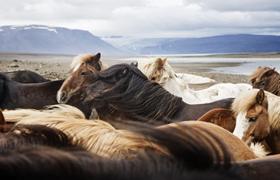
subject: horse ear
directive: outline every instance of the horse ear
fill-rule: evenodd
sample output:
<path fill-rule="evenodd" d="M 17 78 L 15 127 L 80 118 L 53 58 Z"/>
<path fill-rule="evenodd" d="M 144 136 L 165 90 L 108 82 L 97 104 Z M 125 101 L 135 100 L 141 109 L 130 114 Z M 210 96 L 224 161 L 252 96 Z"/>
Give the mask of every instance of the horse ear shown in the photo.
<path fill-rule="evenodd" d="M 157 64 L 157 69 L 160 70 L 163 68 L 166 62 L 166 59 L 164 59 L 158 58 L 156 62 Z"/>
<path fill-rule="evenodd" d="M 256 102 L 260 105 L 262 105 L 265 99 L 265 93 L 263 89 L 260 89 L 257 94 L 256 98 Z"/>
<path fill-rule="evenodd" d="M 275 71 L 275 69 L 271 69 L 269 70 L 266 72 L 265 72 L 263 76 L 271 76 Z"/>
<path fill-rule="evenodd" d="M 101 56 L 101 53 L 99 52 L 93 57 L 97 60 L 100 60 Z"/>

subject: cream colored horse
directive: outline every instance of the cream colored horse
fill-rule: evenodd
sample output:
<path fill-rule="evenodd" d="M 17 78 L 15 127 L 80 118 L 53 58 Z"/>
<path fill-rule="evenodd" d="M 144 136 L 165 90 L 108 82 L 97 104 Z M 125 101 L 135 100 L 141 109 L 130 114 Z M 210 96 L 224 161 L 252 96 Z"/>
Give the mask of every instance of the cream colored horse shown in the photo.
<path fill-rule="evenodd" d="M 183 98 L 186 103 L 195 104 L 207 103 L 226 98 L 233 98 L 242 92 L 252 89 L 251 85 L 243 83 L 236 84 L 228 83 L 223 83 L 212 85 L 211 87 L 201 90 L 194 90 L 189 87 L 187 83 L 178 77 L 175 72 L 172 68 L 168 63 L 166 59 L 157 58 L 157 59 L 142 60 L 138 62 L 138 67 L 149 79 L 158 83 L 162 85 L 166 90 L 175 95 Z"/>

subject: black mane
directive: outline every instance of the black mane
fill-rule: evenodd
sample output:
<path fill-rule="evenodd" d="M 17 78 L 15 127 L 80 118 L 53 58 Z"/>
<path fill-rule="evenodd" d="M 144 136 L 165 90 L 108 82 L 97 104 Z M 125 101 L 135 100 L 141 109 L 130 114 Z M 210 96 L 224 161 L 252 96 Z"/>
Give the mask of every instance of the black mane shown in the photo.
<path fill-rule="evenodd" d="M 114 83 L 113 88 L 103 93 L 94 100 L 98 101 L 107 102 L 107 105 L 116 110 L 126 113 L 129 117 L 138 119 L 143 121 L 156 120 L 170 122 L 173 115 L 178 111 L 178 107 L 185 103 L 180 98 L 175 96 L 171 94 L 163 88 L 158 84 L 150 81 L 148 79 L 140 70 L 133 66 L 126 64 L 120 64 L 111 67 L 104 71 L 99 73 L 98 80 L 110 83 L 111 77 L 118 78 L 122 72 L 127 71 L 125 76 L 121 78 Z"/>

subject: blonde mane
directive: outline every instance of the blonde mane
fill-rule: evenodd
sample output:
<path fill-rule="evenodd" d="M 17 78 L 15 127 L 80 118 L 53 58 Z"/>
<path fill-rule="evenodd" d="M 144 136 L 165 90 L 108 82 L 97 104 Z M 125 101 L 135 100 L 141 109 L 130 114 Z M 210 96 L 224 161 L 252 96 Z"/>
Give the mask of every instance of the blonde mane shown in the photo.
<path fill-rule="evenodd" d="M 80 145 L 84 148 L 91 152 L 101 156 L 116 159 L 130 158 L 136 156 L 140 152 L 147 150 L 152 150 L 157 151 L 161 154 L 167 155 L 169 154 L 166 149 L 163 148 L 149 140 L 144 136 L 137 133 L 126 130 L 118 130 L 116 129 L 108 123 L 101 120 L 88 120 L 79 117 L 79 113 L 75 113 L 71 114 L 67 113 L 62 113 L 60 109 L 66 109 L 63 107 L 59 109 L 60 105 L 56 105 L 56 108 L 49 110 L 48 109 L 41 111 L 35 110 L 19 110 L 3 111 L 7 122 L 12 118 L 12 122 L 17 122 L 17 124 L 30 124 L 43 125 L 61 130 L 73 139 L 74 143 Z M 71 111 L 73 107 L 69 107 L 69 111 Z M 21 113 L 16 112 L 21 111 Z M 51 111 L 53 113 L 48 113 Z M 22 114 L 23 116 L 18 115 Z M 22 112 L 26 111 L 26 113 Z"/>
<path fill-rule="evenodd" d="M 234 101 L 232 105 L 232 109 L 235 113 L 236 115 L 239 113 L 246 113 L 256 102 L 256 96 L 259 90 L 260 89 L 254 89 L 245 92 L 239 95 Z M 268 107 L 269 121 L 271 125 L 272 128 L 276 129 L 280 128 L 280 97 L 273 94 L 269 92 L 265 91 L 265 94 L 267 98 L 268 102 Z"/>
<path fill-rule="evenodd" d="M 81 54 L 74 57 L 70 65 L 71 71 L 72 72 L 76 71 L 81 65 L 82 64 L 87 62 L 91 60 L 94 56 L 93 54 L 88 53 L 86 54 Z M 100 62 L 101 70 L 105 69 L 106 67 L 107 69 L 107 65 L 104 64 L 99 61 Z"/>

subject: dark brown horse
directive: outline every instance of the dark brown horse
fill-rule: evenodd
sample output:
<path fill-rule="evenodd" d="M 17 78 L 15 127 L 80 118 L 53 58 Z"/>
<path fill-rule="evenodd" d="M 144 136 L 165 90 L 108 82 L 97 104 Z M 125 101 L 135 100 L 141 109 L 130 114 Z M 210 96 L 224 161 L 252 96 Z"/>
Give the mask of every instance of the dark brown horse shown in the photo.
<path fill-rule="evenodd" d="M 82 75 L 85 77 L 82 85 L 76 90 L 84 96 L 86 102 L 92 102 L 98 113 L 101 119 L 107 120 L 128 119 L 139 121 L 145 121 L 154 124 L 165 124 L 170 122 L 197 119 L 205 113 L 213 108 L 225 108 L 229 109 L 233 100 L 234 99 L 226 99 L 206 104 L 192 105 L 184 103 L 182 99 L 171 94 L 156 83 L 150 82 L 145 75 L 134 66 L 126 64 L 120 64 L 111 67 L 106 70 L 100 72 L 90 73 L 86 75 Z"/>
<path fill-rule="evenodd" d="M 5 72 L 2 73 L 4 74 L 12 80 L 23 83 L 38 83 L 50 81 L 46 79 L 37 73 L 32 71 L 27 70 L 23 70 L 21 71 Z"/>
<path fill-rule="evenodd" d="M 42 109 L 44 106 L 57 104 L 56 95 L 64 80 L 59 80 L 40 83 L 20 83 L 12 80 L 0 73 L 0 108 L 3 109 L 29 108 L 38 109 Z M 90 104 L 84 103 L 80 100 L 80 97 L 74 96 L 69 100 L 68 104 L 72 105 L 78 108 L 84 112 L 87 118 L 91 113 L 91 108 Z"/>

